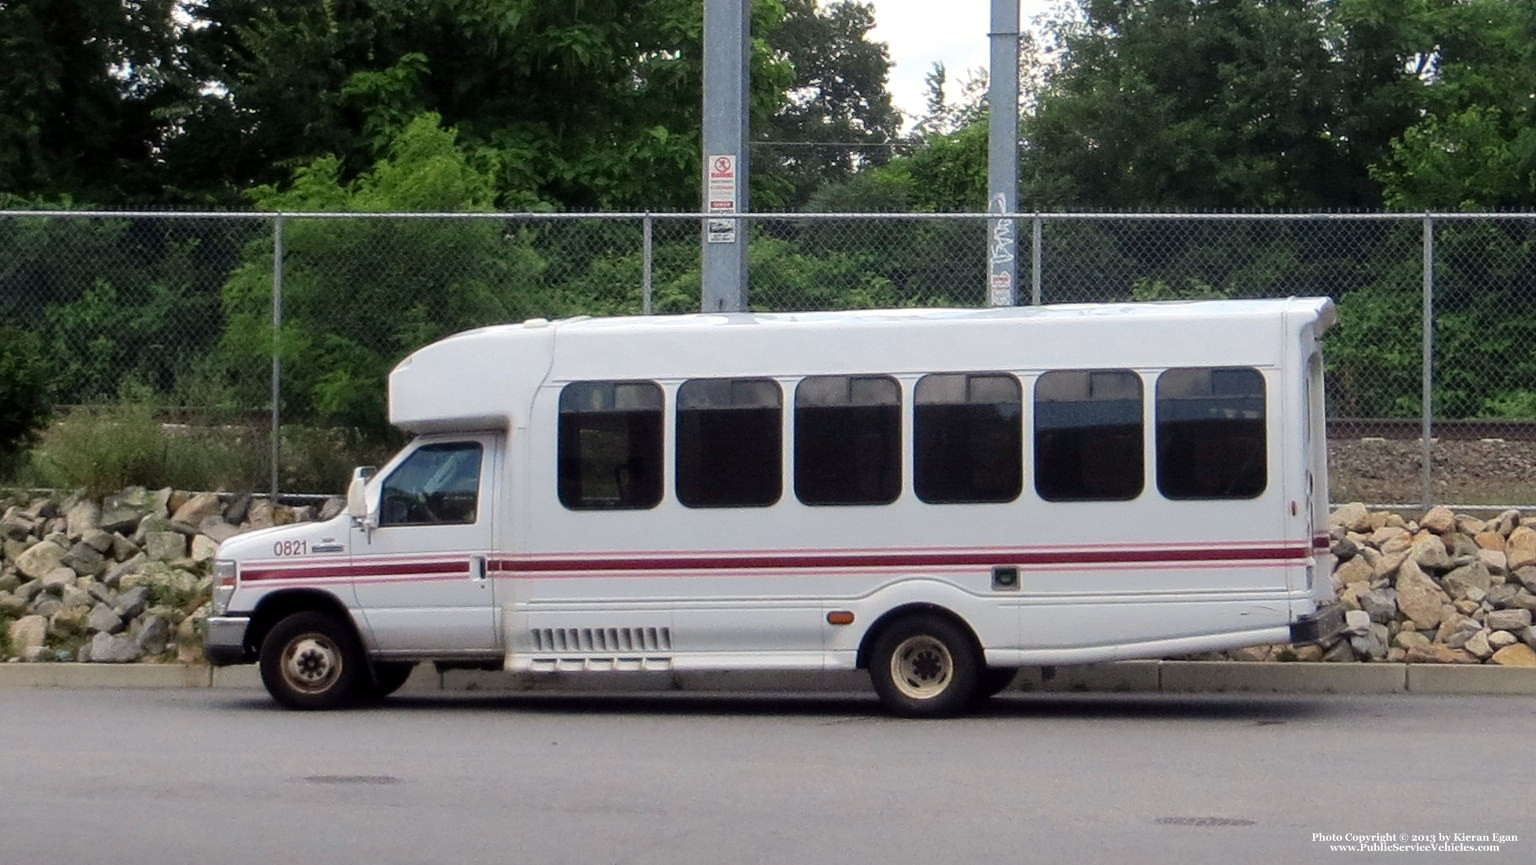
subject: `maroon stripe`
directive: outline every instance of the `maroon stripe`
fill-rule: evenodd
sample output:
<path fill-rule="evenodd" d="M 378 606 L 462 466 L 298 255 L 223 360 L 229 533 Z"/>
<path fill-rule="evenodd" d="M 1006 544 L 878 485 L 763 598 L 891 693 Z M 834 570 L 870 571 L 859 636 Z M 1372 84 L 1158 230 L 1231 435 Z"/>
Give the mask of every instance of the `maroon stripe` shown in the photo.
<path fill-rule="evenodd" d="M 530 573 L 585 571 L 664 571 L 851 568 L 891 568 L 1014 565 L 1164 564 L 1214 562 L 1279 561 L 1309 557 L 1311 551 L 1306 546 L 1222 549 L 1143 550 L 1135 551 L 1077 551 L 1021 553 L 842 554 L 838 555 L 698 557 L 556 560 L 497 560 L 491 563 L 492 571 Z"/>
<path fill-rule="evenodd" d="M 434 562 L 413 562 L 352 565 L 337 565 L 322 567 L 306 565 L 287 568 L 273 567 L 243 571 L 240 579 L 252 581 L 296 579 L 328 579 L 339 578 L 356 579 L 386 576 L 419 576 L 445 574 L 468 574 L 468 561 L 438 561 Z"/>
<path fill-rule="evenodd" d="M 1313 550 L 1302 546 L 1263 546 L 1240 548 L 1207 548 L 1017 552 L 847 553 L 751 555 L 604 559 L 495 559 L 488 564 L 494 573 L 647 572 L 669 571 L 812 570 L 856 568 L 988 567 L 996 565 L 1038 566 L 1179 564 L 1269 562 L 1309 558 Z M 241 580 L 365 579 L 393 576 L 427 576 L 468 574 L 468 561 L 406 562 L 347 565 L 274 567 L 245 570 Z"/>

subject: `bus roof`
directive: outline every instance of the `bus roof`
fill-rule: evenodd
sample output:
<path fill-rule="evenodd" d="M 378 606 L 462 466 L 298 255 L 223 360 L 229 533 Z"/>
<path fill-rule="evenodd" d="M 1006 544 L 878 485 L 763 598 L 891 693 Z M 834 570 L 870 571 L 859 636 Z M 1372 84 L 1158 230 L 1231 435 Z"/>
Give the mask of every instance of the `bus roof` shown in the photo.
<path fill-rule="evenodd" d="M 534 390 L 545 383 L 589 379 L 643 379 L 1021 369 L 1278 363 L 1286 346 L 1307 327 L 1318 335 L 1335 320 L 1334 304 L 1325 297 L 1267 300 L 1203 300 L 966 309 L 944 308 L 771 313 L 712 313 L 543 320 L 487 327 L 454 335 L 417 350 L 398 365 L 390 376 L 390 421 L 412 432 L 506 427 L 519 406 L 529 406 Z"/>

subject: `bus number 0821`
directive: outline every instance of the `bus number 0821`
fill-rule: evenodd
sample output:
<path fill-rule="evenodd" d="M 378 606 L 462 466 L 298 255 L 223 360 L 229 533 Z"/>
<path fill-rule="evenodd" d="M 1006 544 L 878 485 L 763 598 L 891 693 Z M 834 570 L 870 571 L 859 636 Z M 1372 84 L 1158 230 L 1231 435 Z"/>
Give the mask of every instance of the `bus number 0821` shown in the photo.
<path fill-rule="evenodd" d="M 299 556 L 307 554 L 307 541 L 303 540 L 287 540 L 275 542 L 273 546 L 274 555 L 279 557 L 288 556 Z"/>

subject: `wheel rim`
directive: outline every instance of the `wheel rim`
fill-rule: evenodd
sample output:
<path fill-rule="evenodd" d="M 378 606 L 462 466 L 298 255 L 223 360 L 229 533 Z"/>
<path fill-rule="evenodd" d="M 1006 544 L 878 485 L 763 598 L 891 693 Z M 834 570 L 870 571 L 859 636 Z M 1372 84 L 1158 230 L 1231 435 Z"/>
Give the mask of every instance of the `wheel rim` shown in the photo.
<path fill-rule="evenodd" d="M 891 676 L 896 689 L 906 697 L 921 700 L 930 699 L 942 693 L 949 687 L 954 675 L 954 662 L 948 648 L 942 641 L 927 635 L 917 635 L 906 639 L 897 646 L 891 657 Z"/>
<path fill-rule="evenodd" d="M 284 680 L 296 690 L 308 694 L 321 693 L 332 687 L 341 674 L 343 663 L 340 647 L 332 640 L 324 635 L 311 633 L 296 637 L 285 646 L 281 667 Z"/>

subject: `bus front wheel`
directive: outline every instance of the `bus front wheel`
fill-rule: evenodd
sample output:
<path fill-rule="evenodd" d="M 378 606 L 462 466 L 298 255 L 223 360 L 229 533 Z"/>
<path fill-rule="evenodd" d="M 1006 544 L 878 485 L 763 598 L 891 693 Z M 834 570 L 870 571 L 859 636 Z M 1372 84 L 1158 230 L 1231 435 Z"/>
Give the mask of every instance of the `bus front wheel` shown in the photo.
<path fill-rule="evenodd" d="M 968 633 L 955 623 L 941 616 L 925 614 L 903 618 L 884 630 L 873 643 L 870 666 L 872 683 L 883 704 L 893 713 L 908 717 L 942 717 L 958 714 L 970 705 L 981 687 L 981 666 L 977 651 Z"/>
<path fill-rule="evenodd" d="M 283 706 L 292 709 L 316 710 L 338 708 L 357 697 L 364 659 L 362 650 L 350 628 L 330 615 L 313 610 L 290 615 L 276 623 L 263 641 L 260 656 L 260 670 L 263 683 L 274 699 Z"/>

